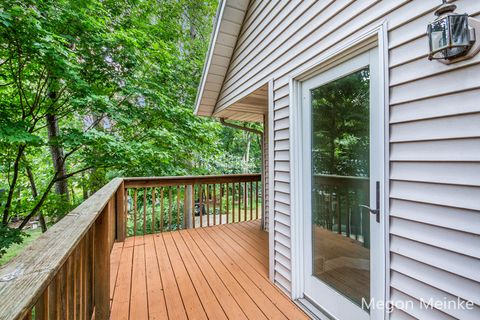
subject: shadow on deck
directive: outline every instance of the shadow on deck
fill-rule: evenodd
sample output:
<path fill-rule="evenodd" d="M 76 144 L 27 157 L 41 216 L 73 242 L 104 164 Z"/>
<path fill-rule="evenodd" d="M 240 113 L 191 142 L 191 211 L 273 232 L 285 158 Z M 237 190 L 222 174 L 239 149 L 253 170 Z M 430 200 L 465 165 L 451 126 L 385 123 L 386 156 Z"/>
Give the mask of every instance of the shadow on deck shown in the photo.
<path fill-rule="evenodd" d="M 268 280 L 268 234 L 260 229 L 260 221 L 251 221 L 204 228 L 190 229 L 128 238 L 123 242 L 115 243 L 111 256 L 111 319 L 285 319 L 306 319 L 307 317 L 289 298 Z"/>

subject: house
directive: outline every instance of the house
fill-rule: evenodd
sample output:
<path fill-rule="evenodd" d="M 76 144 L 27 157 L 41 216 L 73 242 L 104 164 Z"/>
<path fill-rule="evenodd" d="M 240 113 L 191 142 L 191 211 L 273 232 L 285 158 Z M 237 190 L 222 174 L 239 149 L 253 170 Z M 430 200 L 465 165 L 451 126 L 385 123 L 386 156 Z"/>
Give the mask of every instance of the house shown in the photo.
<path fill-rule="evenodd" d="M 196 115 L 232 120 L 261 122 L 264 126 L 264 169 L 266 218 L 264 227 L 269 233 L 269 279 L 293 300 L 320 318 L 355 319 L 480 319 L 480 54 L 476 54 L 480 35 L 478 20 L 480 12 L 480 1 L 400 0 L 339 0 L 297 1 L 223 0 L 220 5 L 196 103 Z M 469 13 L 468 26 L 462 29 L 473 44 L 467 56 L 429 60 L 430 47 L 427 26 L 436 19 L 435 10 L 441 16 L 452 13 L 456 4 L 456 13 Z M 445 24 L 436 24 L 430 31 L 432 42 L 438 41 Z M 448 54 L 445 48 L 436 54 Z"/>

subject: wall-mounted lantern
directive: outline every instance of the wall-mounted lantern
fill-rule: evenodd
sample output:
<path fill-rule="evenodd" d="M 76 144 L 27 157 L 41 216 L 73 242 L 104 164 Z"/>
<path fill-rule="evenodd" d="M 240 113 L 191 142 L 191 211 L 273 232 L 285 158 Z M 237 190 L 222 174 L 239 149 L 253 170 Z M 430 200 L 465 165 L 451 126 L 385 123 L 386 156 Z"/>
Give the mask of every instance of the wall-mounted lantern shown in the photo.
<path fill-rule="evenodd" d="M 469 17 L 468 14 L 459 14 L 454 12 L 457 7 L 448 0 L 443 0 L 443 4 L 435 12 L 437 19 L 428 25 L 427 32 L 429 40 L 429 45 L 430 51 L 428 56 L 429 60 L 435 59 L 447 64 L 473 57 L 480 49 L 480 41 L 476 41 L 476 30 L 480 30 L 480 21 Z"/>

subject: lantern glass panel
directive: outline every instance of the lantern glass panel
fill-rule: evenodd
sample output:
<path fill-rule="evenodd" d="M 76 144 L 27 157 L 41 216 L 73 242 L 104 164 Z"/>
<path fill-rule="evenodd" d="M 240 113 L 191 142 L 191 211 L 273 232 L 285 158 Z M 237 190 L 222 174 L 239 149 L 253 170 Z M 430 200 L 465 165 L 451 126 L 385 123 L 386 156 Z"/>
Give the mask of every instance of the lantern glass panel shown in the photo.
<path fill-rule="evenodd" d="M 430 43 L 430 52 L 436 52 L 440 50 L 448 48 L 449 42 L 449 34 L 450 36 L 449 27 L 449 22 L 448 18 L 443 18 L 433 22 L 429 25 Z"/>
<path fill-rule="evenodd" d="M 468 15 L 449 15 L 450 22 L 451 38 L 452 46 L 468 46 L 470 41 L 468 25 Z"/>

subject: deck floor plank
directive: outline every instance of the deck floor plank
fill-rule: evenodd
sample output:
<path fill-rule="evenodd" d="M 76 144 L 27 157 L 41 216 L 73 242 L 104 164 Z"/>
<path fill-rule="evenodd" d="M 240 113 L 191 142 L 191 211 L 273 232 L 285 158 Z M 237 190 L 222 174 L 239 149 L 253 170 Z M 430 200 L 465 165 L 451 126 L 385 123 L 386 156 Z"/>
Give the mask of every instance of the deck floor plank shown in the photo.
<path fill-rule="evenodd" d="M 196 245 L 200 247 L 203 253 L 209 260 L 212 267 L 217 273 L 232 294 L 235 300 L 237 300 L 242 307 L 243 311 L 249 319 L 267 319 L 260 308 L 255 303 L 236 280 L 225 267 L 206 244 L 198 233 L 196 229 L 189 230 L 189 233 L 192 237 Z"/>
<path fill-rule="evenodd" d="M 134 245 L 134 238 L 131 237 L 126 239 L 123 246 L 122 255 L 120 258 L 120 262 L 118 274 L 116 280 L 113 300 L 111 312 L 111 319 L 128 320 L 129 318 L 130 295 L 131 289 L 131 279 Z"/>
<path fill-rule="evenodd" d="M 124 243 L 115 243 L 111 255 L 111 296 L 113 294 L 111 319 L 240 319 L 309 319 L 280 289 L 272 284 L 268 278 L 268 234 L 260 229 L 260 220 L 252 222 L 243 222 L 226 225 L 167 232 L 159 234 L 133 237 L 127 238 Z"/>
<path fill-rule="evenodd" d="M 117 280 L 118 271 L 120 266 L 120 260 L 122 256 L 122 254 L 123 246 L 124 242 L 115 242 L 111 252 L 111 262 L 110 269 L 111 267 L 110 288 L 110 307 L 112 307 L 113 302 L 113 298 L 115 290 L 115 284 Z"/>
<path fill-rule="evenodd" d="M 228 225 L 224 225 L 219 228 L 225 232 L 232 240 L 236 242 L 247 252 L 251 255 L 255 257 L 262 265 L 268 265 L 268 258 L 260 252 L 259 242 L 256 243 L 247 237 L 245 236 L 240 236 L 236 233 L 240 232 L 235 228 Z"/>
<path fill-rule="evenodd" d="M 199 268 L 181 236 L 178 232 L 173 232 L 171 235 L 179 252 L 188 273 L 198 294 L 201 298 L 201 302 L 209 319 L 228 319 L 219 302 L 202 273 L 203 272 L 199 272 Z"/>
<path fill-rule="evenodd" d="M 268 319 L 287 319 L 273 303 L 255 284 L 244 272 L 242 267 L 236 264 L 235 261 L 231 260 L 227 253 L 222 249 L 216 241 L 209 236 L 210 232 L 205 232 L 205 230 L 196 230 L 217 257 L 230 272 L 230 273 L 238 282 L 256 304 L 262 311 Z"/>
<path fill-rule="evenodd" d="M 264 239 L 259 232 L 250 226 L 249 226 L 245 224 L 237 224 L 239 225 L 235 228 L 239 235 L 244 236 L 250 239 L 256 243 L 265 241 L 264 240 Z M 268 258 L 268 252 L 263 252 L 265 251 L 261 250 L 260 253 Z M 260 226 L 257 227 L 260 228 Z"/>
<path fill-rule="evenodd" d="M 220 229 L 214 231 L 222 235 L 223 241 L 227 241 L 232 247 L 236 254 L 241 255 L 241 253 L 246 260 L 255 268 L 262 271 L 262 275 L 266 278 L 268 278 L 268 261 L 259 261 L 255 255 L 249 250 L 247 250 L 239 244 L 237 239 L 231 237 L 231 234 L 226 230 L 218 228 Z"/>
<path fill-rule="evenodd" d="M 130 319 L 136 319 L 141 320 L 148 319 L 148 298 L 147 293 L 146 272 L 145 251 L 144 236 L 135 236 L 133 262 L 132 277 L 131 294 L 130 303 Z"/>
<path fill-rule="evenodd" d="M 200 301 L 199 296 L 190 278 L 176 247 L 170 231 L 166 233 L 163 233 L 163 237 L 172 266 L 178 287 L 189 319 L 207 319 L 207 316 Z"/>
<path fill-rule="evenodd" d="M 151 236 L 145 236 L 145 251 L 146 273 L 147 284 L 148 306 L 149 319 L 167 319 L 168 317 L 162 281 L 155 249 L 154 236 L 150 235 Z"/>
<path fill-rule="evenodd" d="M 305 318 L 305 314 L 296 307 L 287 296 L 281 292 L 279 288 L 271 285 L 267 275 L 268 270 L 260 270 L 251 265 L 249 259 L 253 259 L 247 255 L 239 255 L 233 250 L 232 243 L 224 239 L 218 231 L 216 232 L 208 232 L 208 234 L 218 245 L 222 247 L 223 251 L 230 257 L 229 261 L 234 262 L 238 265 L 240 265 L 245 273 L 272 302 L 288 319 L 300 319 Z"/>
<path fill-rule="evenodd" d="M 157 257 L 158 260 L 160 273 L 162 277 L 164 292 L 168 315 L 170 319 L 188 319 L 183 302 L 174 274 L 166 248 L 162 234 L 157 234 L 154 238 Z"/>
<path fill-rule="evenodd" d="M 238 302 L 234 298 L 226 286 L 212 267 L 208 261 L 208 258 L 204 256 L 201 250 L 194 241 L 189 232 L 183 230 L 179 232 L 185 243 L 200 269 L 199 269 L 205 277 L 226 314 L 229 319 L 242 320 L 247 319 L 247 318 Z"/>

